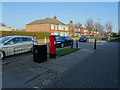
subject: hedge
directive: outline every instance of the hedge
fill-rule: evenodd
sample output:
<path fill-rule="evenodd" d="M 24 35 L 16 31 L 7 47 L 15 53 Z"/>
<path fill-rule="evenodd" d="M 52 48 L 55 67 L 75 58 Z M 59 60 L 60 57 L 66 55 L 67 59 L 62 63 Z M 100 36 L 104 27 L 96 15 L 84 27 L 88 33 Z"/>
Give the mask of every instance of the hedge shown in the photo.
<path fill-rule="evenodd" d="M 72 35 L 71 37 L 80 37 L 78 36 Z"/>
<path fill-rule="evenodd" d="M 48 32 L 33 32 L 19 31 L 2 31 L 2 37 L 7 36 L 19 35 L 26 36 L 30 36 L 34 37 L 35 35 L 36 39 L 44 39 L 45 37 L 48 38 L 48 36 L 52 33 Z"/>

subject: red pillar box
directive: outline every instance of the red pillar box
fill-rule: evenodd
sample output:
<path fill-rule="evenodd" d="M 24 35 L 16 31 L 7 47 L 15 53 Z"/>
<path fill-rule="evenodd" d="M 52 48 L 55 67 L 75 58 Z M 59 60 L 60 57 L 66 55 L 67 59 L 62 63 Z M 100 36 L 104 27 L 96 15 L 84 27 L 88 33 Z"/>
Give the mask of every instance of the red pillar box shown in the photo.
<path fill-rule="evenodd" d="M 49 46 L 50 50 L 50 58 L 56 58 L 56 35 L 49 35 L 50 43 L 50 48 Z"/>

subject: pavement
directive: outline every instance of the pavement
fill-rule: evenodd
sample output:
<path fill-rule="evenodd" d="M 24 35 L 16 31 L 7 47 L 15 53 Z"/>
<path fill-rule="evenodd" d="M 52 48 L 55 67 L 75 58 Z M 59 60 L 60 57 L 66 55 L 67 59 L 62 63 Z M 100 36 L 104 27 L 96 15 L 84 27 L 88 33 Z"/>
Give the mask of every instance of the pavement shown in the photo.
<path fill-rule="evenodd" d="M 117 55 L 116 48 L 116 43 L 98 43 L 97 46 L 97 50 L 92 50 L 94 49 L 90 48 L 93 44 L 92 42 L 90 45 L 91 46 L 85 47 L 86 43 L 84 43 L 83 48 L 80 49 L 80 50 L 65 56 L 54 58 L 56 59 L 49 59 L 45 62 L 41 63 L 37 63 L 33 62 L 32 55 L 29 56 L 31 57 L 26 56 L 25 58 L 19 58 L 20 60 L 15 61 L 11 63 L 6 63 L 2 65 L 2 87 L 5 88 L 67 88 L 85 88 L 89 87 L 91 88 L 102 87 L 100 88 L 109 87 L 116 88 L 117 86 L 117 58 L 116 58 L 118 54 Z M 79 46 L 80 48 L 82 44 L 80 42 Z"/>
<path fill-rule="evenodd" d="M 120 87 L 120 82 L 118 87 L 118 43 L 106 43 L 103 47 L 99 47 L 94 53 L 89 56 L 83 61 L 77 65 L 69 71 L 65 73 L 59 78 L 58 78 L 52 83 L 48 86 L 46 87 L 49 88 L 114 88 L 112 89 Z"/>

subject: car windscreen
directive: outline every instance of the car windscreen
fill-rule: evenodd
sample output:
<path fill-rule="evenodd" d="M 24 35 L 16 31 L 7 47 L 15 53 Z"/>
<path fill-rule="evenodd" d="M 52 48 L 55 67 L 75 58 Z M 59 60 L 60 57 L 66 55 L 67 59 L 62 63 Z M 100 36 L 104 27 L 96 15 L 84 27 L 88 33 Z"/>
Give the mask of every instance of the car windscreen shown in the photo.
<path fill-rule="evenodd" d="M 56 40 L 64 40 L 66 38 L 64 37 L 56 37 Z"/>
<path fill-rule="evenodd" d="M 0 38 L 0 43 L 3 43 L 11 38 L 12 37 L 2 37 L 4 38 Z"/>
<path fill-rule="evenodd" d="M 88 38 L 83 36 L 79 38 L 85 39 L 83 38 Z"/>

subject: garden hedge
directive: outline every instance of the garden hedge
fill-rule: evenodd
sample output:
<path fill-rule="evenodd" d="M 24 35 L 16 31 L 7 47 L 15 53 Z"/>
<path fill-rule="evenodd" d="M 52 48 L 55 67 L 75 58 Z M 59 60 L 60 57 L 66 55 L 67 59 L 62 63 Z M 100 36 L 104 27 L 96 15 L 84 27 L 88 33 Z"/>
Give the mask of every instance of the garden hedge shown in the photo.
<path fill-rule="evenodd" d="M 30 36 L 34 37 L 35 35 L 36 39 L 44 39 L 45 37 L 48 38 L 48 36 L 52 33 L 48 32 L 33 32 L 19 31 L 2 31 L 2 37 L 7 36 L 19 35 L 26 36 Z"/>

